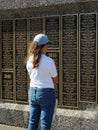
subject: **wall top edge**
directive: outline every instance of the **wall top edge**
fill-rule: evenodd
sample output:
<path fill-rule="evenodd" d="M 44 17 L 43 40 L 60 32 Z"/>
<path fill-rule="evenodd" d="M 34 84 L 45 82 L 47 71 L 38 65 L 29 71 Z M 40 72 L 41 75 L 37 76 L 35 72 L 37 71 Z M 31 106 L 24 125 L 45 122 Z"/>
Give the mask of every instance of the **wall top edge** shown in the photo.
<path fill-rule="evenodd" d="M 55 6 L 61 5 L 64 4 L 62 5 L 66 4 L 70 4 L 77 3 L 82 2 L 80 3 L 91 2 L 98 2 L 98 0 L 0 0 L 0 10 L 16 9 L 29 8 L 36 7 L 40 7 Z"/>

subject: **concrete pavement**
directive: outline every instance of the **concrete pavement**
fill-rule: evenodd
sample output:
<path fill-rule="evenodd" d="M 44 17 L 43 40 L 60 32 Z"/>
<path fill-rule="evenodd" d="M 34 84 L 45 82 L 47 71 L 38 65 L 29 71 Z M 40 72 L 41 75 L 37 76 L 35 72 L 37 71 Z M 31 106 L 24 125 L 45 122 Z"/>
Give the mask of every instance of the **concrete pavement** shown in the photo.
<path fill-rule="evenodd" d="M 25 128 L 18 127 L 5 125 L 4 124 L 0 124 L 0 130 L 28 130 Z"/>

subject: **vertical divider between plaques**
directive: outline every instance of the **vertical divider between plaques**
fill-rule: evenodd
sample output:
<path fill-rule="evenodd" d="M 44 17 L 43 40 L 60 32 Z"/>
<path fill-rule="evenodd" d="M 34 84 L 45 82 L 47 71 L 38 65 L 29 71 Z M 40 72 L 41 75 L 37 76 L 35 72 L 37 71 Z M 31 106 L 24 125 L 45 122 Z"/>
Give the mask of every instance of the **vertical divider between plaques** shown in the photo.
<path fill-rule="evenodd" d="M 60 31 L 61 29 L 60 36 L 60 63 L 59 61 L 60 65 L 60 71 L 61 69 L 60 73 L 59 77 L 60 75 L 60 87 L 61 87 L 59 91 L 60 95 L 60 104 L 62 108 L 63 102 L 63 82 L 62 84 L 63 80 L 63 77 L 62 79 L 63 74 L 62 73 L 63 69 L 61 68 L 63 68 L 62 61 L 62 16 L 60 16 Z"/>
<path fill-rule="evenodd" d="M 30 19 L 27 19 L 27 54 L 28 52 L 28 45 L 30 42 Z M 29 77 L 27 72 L 27 87 L 29 87 Z"/>
<path fill-rule="evenodd" d="M 30 22 L 28 21 L 30 21 L 27 17 L 27 45 L 26 50 L 27 48 L 26 53 L 28 49 L 28 44 L 30 41 Z M 26 70 L 27 80 L 26 78 L 27 82 L 27 88 L 28 88 L 28 75 Z M 27 104 L 28 102 L 28 98 L 26 102 Z M 25 57 L 26 59 L 27 54 L 27 52 Z M 28 93 L 28 89 L 27 89 L 27 93 Z M 25 69 L 26 69 L 26 68 L 25 67 Z M 28 96 L 27 95 L 27 97 L 28 97 Z"/>
<path fill-rule="evenodd" d="M 43 17 L 43 32 L 45 35 L 45 17 Z"/>
<path fill-rule="evenodd" d="M 79 80 L 78 82 L 79 77 L 78 73 L 79 67 L 78 63 L 79 65 L 78 58 L 79 60 L 78 55 L 79 57 L 78 48 L 79 48 L 78 43 L 79 43 L 78 40 L 79 42 L 78 38 L 79 40 L 78 36 L 78 32 L 79 28 L 78 30 L 79 24 L 78 26 L 79 21 L 78 18 L 78 14 L 76 14 L 77 18 L 77 49 L 76 47 L 77 51 L 77 104 L 76 108 L 78 108 L 79 96 L 79 85 L 78 87 L 79 83 Z"/>
<path fill-rule="evenodd" d="M 30 41 L 30 19 L 27 19 L 27 45 Z"/>
<path fill-rule="evenodd" d="M 79 70 L 79 38 L 78 34 L 79 30 L 79 15 L 77 13 L 77 108 L 79 105 L 79 72 L 78 74 Z"/>
<path fill-rule="evenodd" d="M 98 17 L 96 12 L 95 15 L 96 13 L 96 103 L 95 101 L 96 105 L 98 101 L 98 77 L 97 76 L 98 72 L 98 68 L 97 65 L 98 67 L 98 62 L 97 57 L 98 59 L 97 55 L 98 57 L 98 51 L 97 53 L 98 49 L 98 44 L 97 46 L 98 40 L 97 38 L 98 34 L 98 28 L 97 30 L 98 26 L 98 22 L 97 24 L 98 20 Z"/>
<path fill-rule="evenodd" d="M 59 66 L 58 70 L 59 76 L 58 74 L 59 79 L 57 80 L 59 80 L 57 86 L 58 84 L 58 102 L 59 104 L 57 105 L 61 107 L 62 96 L 61 89 L 62 91 L 61 82 L 62 82 L 61 79 L 62 78 L 61 73 L 61 57 L 60 50 L 57 50 L 55 51 L 59 53 L 59 62 L 58 60 Z"/>
<path fill-rule="evenodd" d="M 79 47 L 78 45 L 79 51 L 79 103 L 80 101 L 80 13 L 79 16 Z"/>
<path fill-rule="evenodd" d="M 1 32 L 2 33 L 1 27 L 2 29 L 1 21 L 0 19 L 0 101 L 2 98 L 2 39 L 1 34 L 2 36 Z"/>
<path fill-rule="evenodd" d="M 0 23 L 1 25 L 0 29 L 1 35 L 0 34 L 1 40 L 0 39 L 1 46 L 1 58 L 0 56 L 1 64 L 1 68 L 0 66 L 1 72 L 1 82 L 0 80 L 1 84 L 1 90 L 0 88 L 1 92 L 1 101 L 2 99 L 2 19 Z"/>
<path fill-rule="evenodd" d="M 60 36 L 60 46 L 61 44 L 60 49 L 60 53 L 61 51 L 60 55 L 61 63 L 60 61 L 61 65 L 60 63 L 61 75 L 61 83 L 60 96 L 60 101 L 61 105 L 60 103 L 61 107 L 63 106 L 63 79 L 62 75 L 63 77 L 63 72 L 61 71 L 63 71 L 62 67 L 63 69 L 62 58 L 62 16 L 60 16 L 60 31 L 61 29 Z"/>
<path fill-rule="evenodd" d="M 98 44 L 97 46 L 98 40 L 98 13 L 96 13 L 96 105 L 98 102 Z"/>
<path fill-rule="evenodd" d="M 15 52 L 15 20 L 13 20 L 13 63 L 14 69 L 13 67 L 14 73 L 13 79 L 14 77 L 13 82 L 13 87 L 14 85 L 13 90 L 14 88 L 13 92 L 13 97 L 14 95 L 13 99 L 14 97 L 14 102 L 16 102 L 16 75 L 15 77 L 16 73 L 15 60 L 16 53 Z"/>

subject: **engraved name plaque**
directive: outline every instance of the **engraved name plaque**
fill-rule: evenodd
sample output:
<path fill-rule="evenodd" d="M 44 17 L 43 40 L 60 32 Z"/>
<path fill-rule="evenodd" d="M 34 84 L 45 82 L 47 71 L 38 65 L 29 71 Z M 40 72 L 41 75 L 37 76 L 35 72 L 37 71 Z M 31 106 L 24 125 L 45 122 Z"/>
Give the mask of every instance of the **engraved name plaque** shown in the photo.
<path fill-rule="evenodd" d="M 24 62 L 25 56 L 26 58 L 27 46 L 27 20 L 25 19 L 18 19 L 20 20 L 16 20 L 15 23 L 15 43 L 16 41 L 15 45 L 16 43 L 15 48 L 16 58 L 14 59 L 16 59 L 15 63 L 16 73 L 15 71 L 16 75 L 16 100 L 19 101 L 27 101 L 28 99 L 28 94 L 27 89 L 28 91 L 27 82 L 27 75 L 26 68 Z"/>
<path fill-rule="evenodd" d="M 50 41 L 52 42 L 49 46 L 49 48 L 56 48 L 54 49 L 59 48 L 59 28 L 60 30 L 59 26 L 60 22 L 59 24 L 59 16 L 54 16 L 52 17 L 46 17 L 45 20 L 45 32 L 48 36 Z"/>
<path fill-rule="evenodd" d="M 2 38 L 1 36 L 2 40 L 2 69 L 13 69 L 13 21 L 11 20 L 3 20 L 2 23 Z"/>
<path fill-rule="evenodd" d="M 77 102 L 78 93 L 77 88 L 77 66 L 78 68 L 77 63 L 77 28 L 78 30 L 77 25 L 77 15 L 64 15 L 66 16 L 62 16 L 62 58 L 63 70 L 62 68 L 63 74 L 63 105 L 65 105 L 67 107 L 77 107 L 78 103 Z"/>
<path fill-rule="evenodd" d="M 13 73 L 11 72 L 3 72 L 2 75 L 2 99 L 7 100 L 13 100 Z"/>
<path fill-rule="evenodd" d="M 30 41 L 33 40 L 34 36 L 39 33 L 42 33 L 43 31 L 43 19 L 41 18 L 34 18 L 30 19 Z"/>
<path fill-rule="evenodd" d="M 89 102 L 96 102 L 96 90 L 97 92 L 96 86 L 97 88 L 96 83 L 96 52 L 97 54 L 96 49 L 96 14 L 81 14 L 80 17 L 80 101 Z"/>
<path fill-rule="evenodd" d="M 49 51 L 48 50 L 47 55 L 53 59 L 55 63 L 58 73 L 58 77 L 59 75 L 59 69 L 60 71 L 59 64 L 59 60 L 60 62 L 59 56 L 59 52 L 55 51 L 57 52 L 53 52 Z M 59 84 L 55 85 L 56 96 L 58 100 L 58 105 L 59 103 L 59 90 L 60 84 L 58 83 Z"/>

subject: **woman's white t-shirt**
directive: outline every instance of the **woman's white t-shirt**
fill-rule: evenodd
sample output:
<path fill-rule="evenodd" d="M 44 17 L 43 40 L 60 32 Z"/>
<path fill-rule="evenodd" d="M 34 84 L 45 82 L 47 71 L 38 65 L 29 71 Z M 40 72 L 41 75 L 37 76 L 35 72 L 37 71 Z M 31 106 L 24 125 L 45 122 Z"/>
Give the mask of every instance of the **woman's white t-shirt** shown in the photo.
<path fill-rule="evenodd" d="M 32 65 L 33 61 L 32 63 L 33 59 L 33 55 L 31 56 L 27 62 L 26 66 L 30 79 L 30 87 L 46 88 L 54 88 L 54 84 L 52 78 L 52 77 L 56 77 L 57 76 L 57 72 L 55 64 L 52 58 L 49 57 L 43 54 L 42 53 L 40 61 L 39 66 L 38 68 L 34 68 L 33 70 L 33 63 Z"/>

